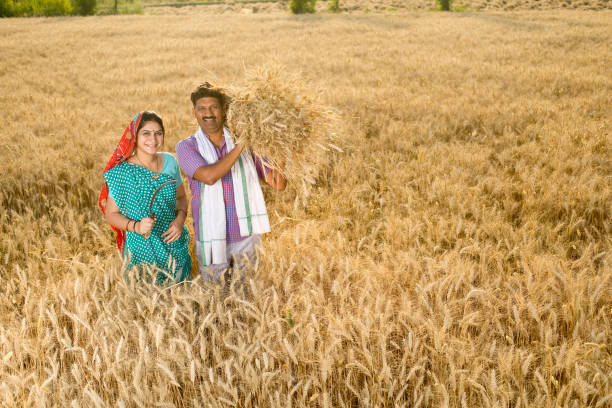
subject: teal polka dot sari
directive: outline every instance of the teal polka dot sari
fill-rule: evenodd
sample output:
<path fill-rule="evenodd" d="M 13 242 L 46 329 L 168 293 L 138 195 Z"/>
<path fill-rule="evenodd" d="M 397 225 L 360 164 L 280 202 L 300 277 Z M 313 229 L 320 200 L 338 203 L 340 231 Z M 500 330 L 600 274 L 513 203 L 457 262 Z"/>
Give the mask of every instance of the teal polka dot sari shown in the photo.
<path fill-rule="evenodd" d="M 127 232 L 125 241 L 124 256 L 128 259 L 130 267 L 135 266 L 140 267 L 148 265 L 156 267 L 160 270 L 155 277 L 156 284 L 169 284 L 186 280 L 190 277 L 191 269 L 191 263 L 188 249 L 189 243 L 189 235 L 186 225 L 178 241 L 166 243 L 160 235 L 168 229 L 170 224 L 176 217 L 176 183 L 171 183 L 162 187 L 155 197 L 152 207 L 152 211 L 155 215 L 155 224 L 148 239 L 135 232 Z M 149 203 L 157 188 L 166 182 L 173 180 L 172 176 L 164 173 L 157 174 L 141 166 L 124 161 L 116 165 L 104 174 L 109 190 L 120 212 L 127 217 L 137 221 L 150 215 Z"/>

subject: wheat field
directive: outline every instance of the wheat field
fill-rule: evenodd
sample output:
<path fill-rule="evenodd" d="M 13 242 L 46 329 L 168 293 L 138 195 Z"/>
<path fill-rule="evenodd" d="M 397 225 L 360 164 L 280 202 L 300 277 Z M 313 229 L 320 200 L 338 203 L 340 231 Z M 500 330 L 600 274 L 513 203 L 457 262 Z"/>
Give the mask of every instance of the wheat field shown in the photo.
<path fill-rule="evenodd" d="M 612 403 L 612 17 L 611 11 L 547 11 L 455 13 L 393 12 L 291 16 L 285 13 L 192 14 L 0 20 L 0 226 L 0 407 L 611 407 Z M 219 285 L 204 286 L 198 277 L 186 288 L 127 284 L 111 231 L 96 206 L 103 168 L 129 120 L 139 110 L 154 109 L 164 118 L 167 131 L 165 150 L 173 152 L 175 143 L 195 131 L 188 94 L 197 83 L 240 84 L 246 70 L 274 59 L 302 78 L 341 118 L 336 134 L 342 152 L 331 150 L 306 200 L 291 186 L 283 194 L 265 190 L 273 231 L 265 237 L 260 262 L 244 286 L 225 294 Z"/>

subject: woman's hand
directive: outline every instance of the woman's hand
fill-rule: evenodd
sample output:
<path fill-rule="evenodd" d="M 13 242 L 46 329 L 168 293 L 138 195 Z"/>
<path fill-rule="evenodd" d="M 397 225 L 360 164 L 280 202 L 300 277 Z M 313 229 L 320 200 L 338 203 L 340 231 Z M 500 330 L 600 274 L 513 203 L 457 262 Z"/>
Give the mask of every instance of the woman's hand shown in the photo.
<path fill-rule="evenodd" d="M 180 237 L 182 233 L 184 224 L 184 219 L 181 223 L 181 217 L 176 217 L 170 224 L 169 228 L 161 235 L 164 240 L 164 242 L 168 243 L 177 241 Z"/>
<path fill-rule="evenodd" d="M 140 221 L 136 223 L 135 231 L 139 234 L 144 235 L 151 232 L 152 229 L 155 223 L 155 219 L 147 217 L 140 220 Z"/>
<path fill-rule="evenodd" d="M 161 237 L 164 237 L 164 242 L 168 243 L 177 241 L 182 235 L 183 229 L 187 215 L 187 207 L 188 205 L 185 190 L 182 184 L 177 187 L 177 191 L 176 212 L 176 216 L 174 220 L 170 223 L 168 230 L 163 233 Z"/>

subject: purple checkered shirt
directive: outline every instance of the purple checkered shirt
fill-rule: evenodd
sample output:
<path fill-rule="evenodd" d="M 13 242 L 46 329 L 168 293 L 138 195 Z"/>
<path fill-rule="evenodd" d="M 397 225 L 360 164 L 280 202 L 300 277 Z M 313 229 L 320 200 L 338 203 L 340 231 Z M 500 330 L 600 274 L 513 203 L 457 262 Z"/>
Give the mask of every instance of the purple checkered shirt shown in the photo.
<path fill-rule="evenodd" d="M 194 134 L 188 138 L 181 140 L 176 146 L 176 155 L 180 166 L 188 178 L 190 188 L 192 195 L 192 213 L 194 225 L 195 236 L 195 240 L 200 241 L 198 226 L 200 215 L 200 195 L 202 182 L 194 179 L 193 176 L 196 170 L 201 167 L 209 164 L 200 153 L 195 136 Z M 227 244 L 238 242 L 246 238 L 241 236 L 239 226 L 234 198 L 234 191 L 231 172 L 230 170 L 221 178 L 223 189 L 223 194 L 225 206 L 226 222 L 226 238 Z M 262 165 L 260 160 L 255 156 L 253 157 L 259 178 L 263 180 L 266 174 L 269 170 Z M 219 160 L 228 154 L 225 140 L 219 150 L 213 143 Z"/>

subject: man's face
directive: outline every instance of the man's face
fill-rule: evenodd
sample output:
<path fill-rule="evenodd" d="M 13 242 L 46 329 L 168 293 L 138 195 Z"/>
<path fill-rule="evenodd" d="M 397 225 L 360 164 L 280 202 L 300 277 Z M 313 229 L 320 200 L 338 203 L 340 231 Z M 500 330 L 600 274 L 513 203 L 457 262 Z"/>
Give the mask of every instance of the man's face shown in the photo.
<path fill-rule="evenodd" d="M 197 100 L 193 110 L 194 115 L 201 129 L 209 136 L 222 132 L 225 114 L 221 105 L 217 99 L 213 97 L 204 97 Z"/>

